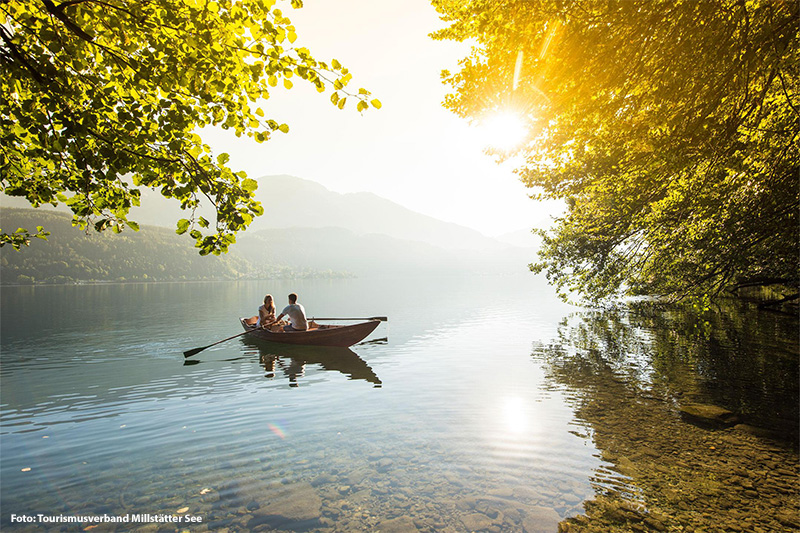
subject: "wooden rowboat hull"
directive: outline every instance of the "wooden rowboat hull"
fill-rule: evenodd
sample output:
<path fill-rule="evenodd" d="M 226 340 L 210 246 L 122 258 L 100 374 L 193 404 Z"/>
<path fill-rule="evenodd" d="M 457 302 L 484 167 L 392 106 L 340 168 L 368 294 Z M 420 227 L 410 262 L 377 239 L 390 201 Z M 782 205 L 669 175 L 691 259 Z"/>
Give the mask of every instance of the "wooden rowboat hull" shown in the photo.
<path fill-rule="evenodd" d="M 253 332 L 248 337 L 255 338 L 271 342 L 296 345 L 321 346 L 348 347 L 360 342 L 376 329 L 380 322 L 376 320 L 350 325 L 323 325 L 307 331 L 272 331 L 264 329 L 256 329 L 248 324 L 246 318 L 240 318 L 240 323 L 245 330 Z"/>

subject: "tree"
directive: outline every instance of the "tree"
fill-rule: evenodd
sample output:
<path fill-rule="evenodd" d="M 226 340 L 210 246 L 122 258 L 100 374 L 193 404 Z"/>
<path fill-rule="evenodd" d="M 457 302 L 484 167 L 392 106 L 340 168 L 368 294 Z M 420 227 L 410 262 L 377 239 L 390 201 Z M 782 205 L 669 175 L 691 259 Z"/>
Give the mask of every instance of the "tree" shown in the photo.
<path fill-rule="evenodd" d="M 177 201 L 192 214 L 177 222 L 177 233 L 189 233 L 203 254 L 223 252 L 263 209 L 253 197 L 257 182 L 228 167 L 228 154 L 214 156 L 198 134 L 202 128 L 213 124 L 263 143 L 274 131 L 288 133 L 288 126 L 266 117 L 260 106 L 278 84 L 290 90 L 296 77 L 314 85 L 321 94 L 330 90 L 332 103 L 344 109 L 348 95 L 360 111 L 381 105 L 363 88 L 353 95 L 345 89 L 352 76 L 335 58 L 330 64 L 315 60 L 306 48 L 295 47 L 296 30 L 272 0 L 87 0 L 37 1 L 1 0 L 0 5 L 0 190 L 8 195 L 25 197 L 33 206 L 64 203 L 74 212 L 74 225 L 118 232 L 126 227 L 137 230 L 137 223 L 127 218 L 130 208 L 139 204 L 140 187 L 150 187 Z M 47 237 L 43 228 L 33 234 L 21 229 L 0 235 L 0 244 L 24 245 L 31 236 Z M 215 222 L 196 214 L 202 202 L 209 202 L 216 212 Z M 290 0 L 293 8 L 301 7 L 301 0 Z"/>
<path fill-rule="evenodd" d="M 460 116 L 476 120 L 492 112 L 508 108 L 526 120 L 529 136 L 517 154 L 525 158 L 517 172 L 536 197 L 563 199 L 567 210 L 543 236 L 543 246 L 533 271 L 544 271 L 560 290 L 579 291 L 592 301 L 622 294 L 660 294 L 674 298 L 714 296 L 726 290 L 779 284 L 792 290 L 788 298 L 797 298 L 799 249 L 798 242 L 800 100 L 800 64 L 798 54 L 798 4 L 787 0 L 531 0 L 431 0 L 450 26 L 432 35 L 437 39 L 476 40 L 472 55 L 461 62 L 459 72 L 442 74 L 455 91 L 444 104 Z"/>

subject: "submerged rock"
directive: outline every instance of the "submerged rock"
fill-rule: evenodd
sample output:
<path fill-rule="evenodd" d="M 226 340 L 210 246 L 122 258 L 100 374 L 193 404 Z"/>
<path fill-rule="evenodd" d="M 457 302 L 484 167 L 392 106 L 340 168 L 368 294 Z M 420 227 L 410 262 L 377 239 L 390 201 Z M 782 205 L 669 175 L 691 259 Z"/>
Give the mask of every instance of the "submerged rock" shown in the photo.
<path fill-rule="evenodd" d="M 557 531 L 561 520 L 560 516 L 553 509 L 539 506 L 527 506 L 523 508 L 524 515 L 522 523 L 525 533 L 551 533 Z"/>
<path fill-rule="evenodd" d="M 284 486 L 268 496 L 268 501 L 262 504 L 258 510 L 259 514 L 281 516 L 293 521 L 317 520 L 321 514 L 322 501 L 312 486 L 308 483 L 296 483 Z"/>
<path fill-rule="evenodd" d="M 486 530 L 492 526 L 494 522 L 491 518 L 482 513 L 471 513 L 461 517 L 461 521 L 466 529 L 469 531 L 482 531 Z"/>
<path fill-rule="evenodd" d="M 385 520 L 379 523 L 376 529 L 382 533 L 410 533 L 418 531 L 418 529 L 412 519 L 406 516 Z"/>
<path fill-rule="evenodd" d="M 695 404 L 685 404 L 680 407 L 680 412 L 682 416 L 688 420 L 712 425 L 724 426 L 731 425 L 737 422 L 737 418 L 736 414 L 729 410 L 715 405 L 693 403 Z"/>

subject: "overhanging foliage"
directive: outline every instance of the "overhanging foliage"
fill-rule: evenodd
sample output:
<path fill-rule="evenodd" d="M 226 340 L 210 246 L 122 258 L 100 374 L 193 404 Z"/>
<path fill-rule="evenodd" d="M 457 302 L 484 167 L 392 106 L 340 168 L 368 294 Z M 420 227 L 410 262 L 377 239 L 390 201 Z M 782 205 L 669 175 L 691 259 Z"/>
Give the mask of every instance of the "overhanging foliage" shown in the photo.
<path fill-rule="evenodd" d="M 257 182 L 228 167 L 228 154 L 213 155 L 196 132 L 213 124 L 263 143 L 274 131 L 288 133 L 288 126 L 267 117 L 261 107 L 276 85 L 290 89 L 297 78 L 314 85 L 319 92 L 329 91 L 334 105 L 344 109 L 348 95 L 360 111 L 381 105 L 363 89 L 352 95 L 345 89 L 352 76 L 337 60 L 326 63 L 315 60 L 307 49 L 295 46 L 296 30 L 272 0 L 161 0 L 155 1 L 109 0 L 20 1 L 0 0 L 0 190 L 9 195 L 25 197 L 33 206 L 64 203 L 73 211 L 75 225 L 118 232 L 127 227 L 137 230 L 136 221 L 126 219 L 130 208 L 140 203 L 139 186 L 156 189 L 192 214 L 177 222 L 177 232 L 191 234 L 202 254 L 223 252 L 263 209 L 253 197 Z M 31 236 L 46 236 L 43 230 L 34 235 L 22 230 L 0 235 L 0 244 L 24 245 Z M 216 209 L 216 220 L 209 221 L 195 213 L 202 201 Z M 291 0 L 292 7 L 301 7 L 300 0 Z"/>
<path fill-rule="evenodd" d="M 726 289 L 778 284 L 796 289 L 798 285 L 798 210 L 800 206 L 800 121 L 798 35 L 798 3 L 779 0 L 673 0 L 571 1 L 549 0 L 470 1 L 432 0 L 450 26 L 434 35 L 438 39 L 477 40 L 473 55 L 463 60 L 457 73 L 443 73 L 455 92 L 446 99 L 446 106 L 461 116 L 476 120 L 493 111 L 510 109 L 527 119 L 531 135 L 521 152 L 526 160 L 518 171 L 521 179 L 541 197 L 564 199 L 568 211 L 544 237 L 544 245 L 533 271 L 544 271 L 561 290 L 577 291 L 594 300 L 622 294 L 662 294 L 673 298 L 713 296 Z"/>

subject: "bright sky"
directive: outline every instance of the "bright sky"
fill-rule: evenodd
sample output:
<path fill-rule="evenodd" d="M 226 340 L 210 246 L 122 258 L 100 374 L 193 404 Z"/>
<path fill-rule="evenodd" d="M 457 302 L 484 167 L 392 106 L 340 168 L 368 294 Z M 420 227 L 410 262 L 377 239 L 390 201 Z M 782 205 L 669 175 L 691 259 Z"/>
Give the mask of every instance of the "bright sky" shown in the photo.
<path fill-rule="evenodd" d="M 231 167 L 245 170 L 251 178 L 275 174 L 288 174 L 318 182 L 337 193 L 369 191 L 418 212 L 469 227 L 491 236 L 548 224 L 550 215 L 556 212 L 555 204 L 541 204 L 527 198 L 530 191 L 519 182 L 510 164 L 500 165 L 482 151 L 488 143 L 487 136 L 441 106 L 448 88 L 440 83 L 441 69 L 456 70 L 458 61 L 469 53 L 467 44 L 433 41 L 427 34 L 443 26 L 432 6 L 425 0 L 304 0 L 304 9 L 293 10 L 287 5 L 283 13 L 293 21 L 299 35 L 295 45 L 308 47 L 316 59 L 328 62 L 335 57 L 354 74 L 348 88 L 353 92 L 364 86 L 384 107 L 358 114 L 353 103 L 341 111 L 330 103 L 329 94 L 320 94 L 311 86 L 296 78 L 293 90 L 276 90 L 265 107 L 267 116 L 290 125 L 290 134 L 275 134 L 271 141 L 261 144 L 223 132 L 204 132 L 204 138 L 216 153 L 225 152 L 231 154 Z"/>

